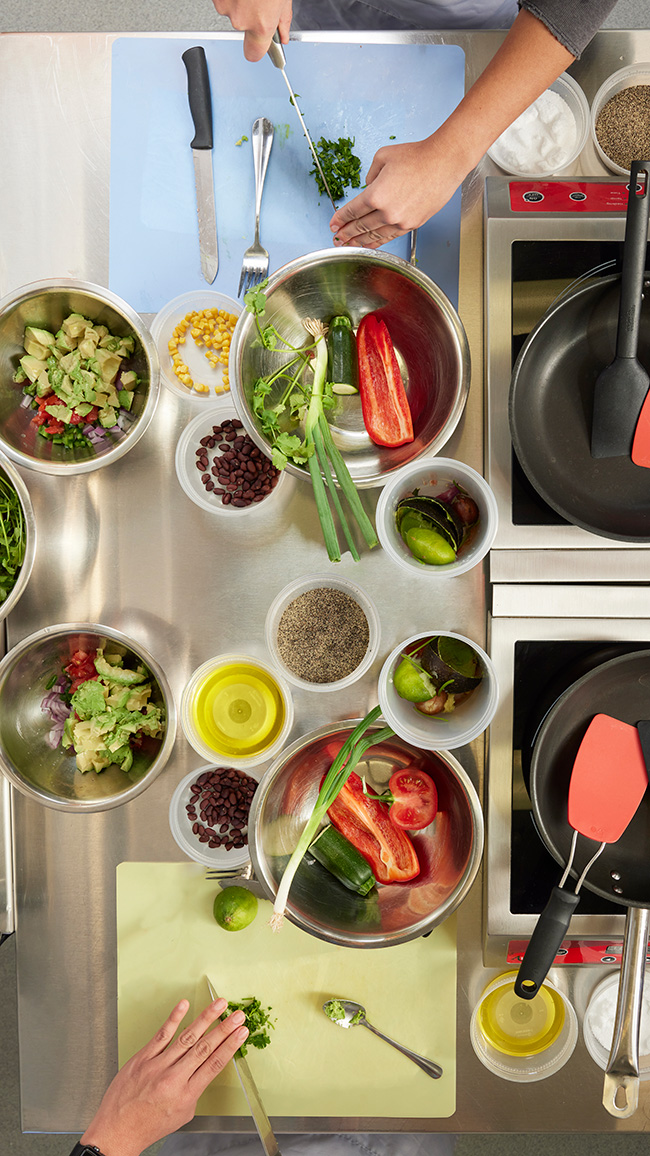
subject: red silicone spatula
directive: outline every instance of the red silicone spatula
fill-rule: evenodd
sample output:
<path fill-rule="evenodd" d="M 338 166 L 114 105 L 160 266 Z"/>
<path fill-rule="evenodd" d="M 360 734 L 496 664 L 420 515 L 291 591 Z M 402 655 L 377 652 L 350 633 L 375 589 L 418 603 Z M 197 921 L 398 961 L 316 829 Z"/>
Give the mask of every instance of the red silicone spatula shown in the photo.
<path fill-rule="evenodd" d="M 607 844 L 617 842 L 634 816 L 649 782 L 638 728 L 602 713 L 593 717 L 581 742 L 572 770 L 569 786 L 567 815 L 569 824 L 574 828 L 569 859 L 560 883 L 553 890 L 549 900 L 537 923 L 520 967 L 514 987 L 516 994 L 525 999 L 532 999 L 539 990 L 568 930 L 571 918 L 579 902 L 579 892 L 588 872 Z M 575 857 L 578 833 L 600 844 L 583 870 L 573 891 L 563 889 Z"/>

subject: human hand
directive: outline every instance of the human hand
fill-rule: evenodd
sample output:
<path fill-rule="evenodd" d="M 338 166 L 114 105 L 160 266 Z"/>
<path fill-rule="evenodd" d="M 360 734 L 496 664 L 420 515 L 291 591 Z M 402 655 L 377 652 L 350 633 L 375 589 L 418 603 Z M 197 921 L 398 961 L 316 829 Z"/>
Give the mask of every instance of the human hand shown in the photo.
<path fill-rule="evenodd" d="M 174 1041 L 174 1036 L 189 1007 L 188 1000 L 181 1000 L 152 1039 L 119 1070 L 104 1095 L 97 1113 L 81 1138 L 83 1143 L 97 1146 L 105 1156 L 136 1156 L 156 1141 L 177 1130 L 193 1118 L 198 1098 L 231 1059 L 248 1035 L 243 1011 L 237 1010 L 223 1022 L 217 1022 L 227 1007 L 227 1000 L 220 998 L 213 1002 Z"/>
<path fill-rule="evenodd" d="M 288 42 L 292 13 L 292 0 L 212 0 L 218 14 L 227 16 L 235 30 L 244 31 L 244 57 L 251 62 L 259 61 L 267 52 L 276 28 L 284 45 Z"/>
<path fill-rule="evenodd" d="M 330 222 L 335 245 L 358 245 L 374 249 L 422 225 L 448 202 L 472 166 L 466 163 L 459 150 L 448 147 L 435 132 L 431 137 L 419 142 L 385 146 L 376 153 L 367 175 L 367 184 L 363 192 L 337 210 Z"/>

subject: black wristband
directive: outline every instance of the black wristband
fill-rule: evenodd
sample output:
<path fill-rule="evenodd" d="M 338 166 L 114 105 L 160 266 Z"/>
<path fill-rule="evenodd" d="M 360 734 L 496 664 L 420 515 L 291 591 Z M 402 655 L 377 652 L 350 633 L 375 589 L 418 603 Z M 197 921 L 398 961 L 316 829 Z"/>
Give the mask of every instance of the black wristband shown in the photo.
<path fill-rule="evenodd" d="M 77 1142 L 69 1156 L 105 1156 L 98 1147 L 80 1142 Z"/>

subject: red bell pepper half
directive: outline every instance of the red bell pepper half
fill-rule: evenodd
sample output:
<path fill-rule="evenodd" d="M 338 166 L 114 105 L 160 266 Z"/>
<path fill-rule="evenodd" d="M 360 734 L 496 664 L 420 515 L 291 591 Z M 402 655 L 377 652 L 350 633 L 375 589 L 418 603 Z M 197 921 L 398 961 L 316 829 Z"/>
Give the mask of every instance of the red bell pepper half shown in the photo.
<path fill-rule="evenodd" d="M 353 844 L 368 862 L 377 880 L 382 883 L 405 882 L 414 878 L 419 874 L 420 866 L 414 846 L 406 832 L 390 822 L 387 805 L 364 794 L 362 779 L 353 771 L 347 781 L 328 810 L 328 815 L 332 823 L 349 842 Z"/>
<path fill-rule="evenodd" d="M 414 436 L 411 413 L 390 334 L 383 320 L 372 313 L 363 318 L 357 330 L 358 382 L 363 418 L 367 432 L 375 444 L 392 447 L 413 441 Z"/>

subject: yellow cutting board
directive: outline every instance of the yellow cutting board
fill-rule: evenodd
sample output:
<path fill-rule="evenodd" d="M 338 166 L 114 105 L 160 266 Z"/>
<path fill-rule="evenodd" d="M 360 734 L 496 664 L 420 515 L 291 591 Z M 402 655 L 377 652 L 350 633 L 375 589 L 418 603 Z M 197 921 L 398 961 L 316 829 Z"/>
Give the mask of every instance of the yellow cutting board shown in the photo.
<path fill-rule="evenodd" d="M 223 930 L 215 923 L 211 909 L 219 884 L 205 882 L 202 868 L 192 863 L 123 863 L 117 869 L 118 1015 L 119 1057 L 121 1065 L 152 1036 L 177 1002 L 185 996 L 192 1004 L 185 1025 L 209 1002 L 206 975 L 220 994 L 235 1001 L 252 995 L 271 1007 L 276 1020 L 271 1045 L 262 1051 L 249 1050 L 248 1059 L 269 1116 L 306 1117 L 441 1118 L 455 1112 L 456 922 L 454 915 L 427 937 L 384 949 L 353 949 L 327 944 L 286 922 L 279 933 L 272 932 L 268 922 L 273 906 L 261 900 L 257 917 L 249 927 L 236 933 Z M 389 1035 L 443 1066 L 443 1076 L 436 1081 L 362 1026 L 343 1030 L 327 1019 L 321 1010 L 323 1001 L 334 996 L 356 999 L 365 1006 L 369 1021 Z M 199 1099 L 198 1115 L 245 1116 L 249 1111 L 231 1064 Z"/>

